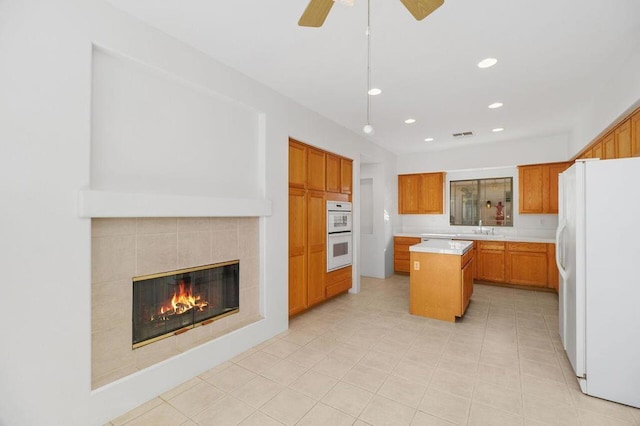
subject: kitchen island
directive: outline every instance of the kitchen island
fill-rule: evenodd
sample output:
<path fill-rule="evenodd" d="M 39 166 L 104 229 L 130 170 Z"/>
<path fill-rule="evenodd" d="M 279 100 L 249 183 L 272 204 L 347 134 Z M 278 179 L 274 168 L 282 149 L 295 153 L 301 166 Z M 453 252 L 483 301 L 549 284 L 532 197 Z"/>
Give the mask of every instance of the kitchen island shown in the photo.
<path fill-rule="evenodd" d="M 409 247 L 410 253 L 410 314 L 454 322 L 457 317 L 462 317 L 469 303 L 473 290 L 473 241 L 459 241 L 436 239 L 431 239 Z"/>

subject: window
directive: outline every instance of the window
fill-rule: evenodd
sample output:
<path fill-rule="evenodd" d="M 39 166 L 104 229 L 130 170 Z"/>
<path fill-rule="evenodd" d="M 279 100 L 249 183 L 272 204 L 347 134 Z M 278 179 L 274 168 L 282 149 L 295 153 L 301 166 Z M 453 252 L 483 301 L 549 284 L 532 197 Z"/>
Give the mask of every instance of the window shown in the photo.
<path fill-rule="evenodd" d="M 450 183 L 450 225 L 478 226 L 481 220 L 483 226 L 513 226 L 512 185 L 514 181 L 511 177 L 498 178 L 452 181 Z"/>

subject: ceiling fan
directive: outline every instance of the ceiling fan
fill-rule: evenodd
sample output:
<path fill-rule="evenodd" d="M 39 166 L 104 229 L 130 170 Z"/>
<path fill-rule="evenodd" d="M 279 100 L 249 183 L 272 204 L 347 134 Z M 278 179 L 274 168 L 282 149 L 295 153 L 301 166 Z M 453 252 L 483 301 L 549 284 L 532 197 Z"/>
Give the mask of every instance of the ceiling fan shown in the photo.
<path fill-rule="evenodd" d="M 313 27 L 318 27 L 322 26 L 331 8 L 336 0 L 310 0 L 309 4 L 298 22 L 298 26 Z M 400 0 L 415 19 L 419 21 L 423 19 L 443 4 L 445 0 Z"/>

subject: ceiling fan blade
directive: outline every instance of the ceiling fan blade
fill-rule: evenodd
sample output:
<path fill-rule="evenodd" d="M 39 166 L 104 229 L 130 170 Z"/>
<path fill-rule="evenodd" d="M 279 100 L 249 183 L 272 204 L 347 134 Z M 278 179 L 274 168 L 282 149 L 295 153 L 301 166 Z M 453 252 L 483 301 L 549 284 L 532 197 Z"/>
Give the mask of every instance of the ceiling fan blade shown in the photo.
<path fill-rule="evenodd" d="M 404 5 L 414 17 L 415 19 L 419 21 L 423 19 L 434 11 L 441 6 L 444 2 L 444 0 L 400 0 Z"/>
<path fill-rule="evenodd" d="M 322 26 L 334 2 L 333 0 L 310 0 L 310 1 L 303 14 L 298 22 L 298 26 L 314 27 L 318 27 Z"/>

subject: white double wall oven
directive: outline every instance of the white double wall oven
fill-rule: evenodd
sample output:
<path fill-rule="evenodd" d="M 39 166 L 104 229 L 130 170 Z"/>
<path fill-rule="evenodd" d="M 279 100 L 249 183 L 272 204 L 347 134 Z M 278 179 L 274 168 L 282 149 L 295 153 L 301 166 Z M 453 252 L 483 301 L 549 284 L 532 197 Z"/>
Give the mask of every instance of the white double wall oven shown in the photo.
<path fill-rule="evenodd" d="M 352 236 L 352 204 L 349 202 L 343 202 L 327 201 L 327 271 L 333 271 L 348 266 L 352 264 L 353 237 Z"/>

